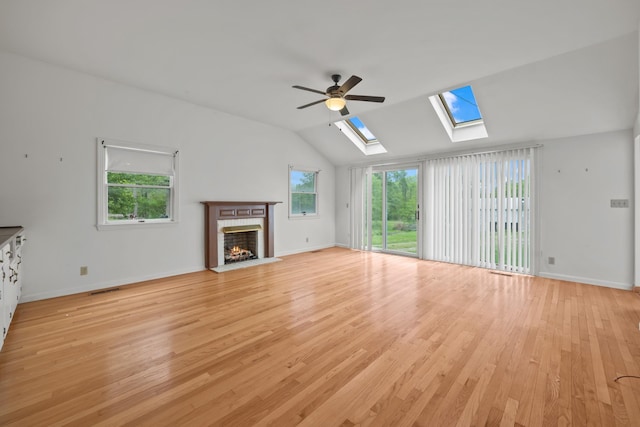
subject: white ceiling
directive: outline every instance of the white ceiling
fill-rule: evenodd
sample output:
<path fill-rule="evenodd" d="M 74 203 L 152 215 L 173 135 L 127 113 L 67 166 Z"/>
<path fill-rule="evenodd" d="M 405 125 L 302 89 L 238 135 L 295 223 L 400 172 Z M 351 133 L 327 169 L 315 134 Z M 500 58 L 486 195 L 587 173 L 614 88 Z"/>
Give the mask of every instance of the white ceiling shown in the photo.
<path fill-rule="evenodd" d="M 323 90 L 331 84 L 330 74 L 359 75 L 364 80 L 350 93 L 387 96 L 385 104 L 349 102 L 350 113 L 361 117 L 390 152 L 385 157 L 404 157 L 468 146 L 450 143 L 427 100 L 428 95 L 469 83 L 473 85 L 490 137 L 473 145 L 491 145 L 631 128 L 638 110 L 638 27 L 640 20 L 640 0 L 538 0 L 525 3 L 509 0 L 349 1 L 292 1 L 278 0 L 249 2 L 222 0 L 1 0 L 0 5 L 0 49 L 66 67 L 298 132 L 335 164 L 364 162 L 365 157 L 328 123 L 341 118 L 320 104 L 301 111 L 295 108 L 320 98 L 314 94 L 290 88 L 295 84 Z"/>

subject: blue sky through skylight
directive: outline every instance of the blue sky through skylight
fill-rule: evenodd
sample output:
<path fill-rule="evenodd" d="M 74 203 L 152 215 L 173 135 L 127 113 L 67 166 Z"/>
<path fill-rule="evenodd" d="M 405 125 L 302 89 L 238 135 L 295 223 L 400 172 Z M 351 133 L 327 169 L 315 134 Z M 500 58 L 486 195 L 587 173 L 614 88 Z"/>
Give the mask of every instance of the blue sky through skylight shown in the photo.
<path fill-rule="evenodd" d="M 442 93 L 441 96 L 447 107 L 453 121 L 454 125 L 482 119 L 475 97 L 472 90 L 471 86 L 466 86 Z"/>
<path fill-rule="evenodd" d="M 377 139 L 372 133 L 357 116 L 354 116 L 348 119 L 348 120 L 360 133 L 368 142 L 374 141 Z"/>

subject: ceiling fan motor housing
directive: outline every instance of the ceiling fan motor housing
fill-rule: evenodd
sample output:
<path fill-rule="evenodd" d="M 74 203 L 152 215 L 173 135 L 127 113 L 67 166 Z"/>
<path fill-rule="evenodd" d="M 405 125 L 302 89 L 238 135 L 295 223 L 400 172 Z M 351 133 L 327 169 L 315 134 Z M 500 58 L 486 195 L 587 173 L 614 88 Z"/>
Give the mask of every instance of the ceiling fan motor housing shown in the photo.
<path fill-rule="evenodd" d="M 340 97 L 344 94 L 339 91 L 340 86 L 338 84 L 341 78 L 341 74 L 334 74 L 330 77 L 334 83 L 334 85 L 327 88 L 326 93 L 328 96 L 333 97 Z"/>
<path fill-rule="evenodd" d="M 328 96 L 333 97 L 340 97 L 343 95 L 341 91 L 338 89 L 341 88 L 337 85 L 335 85 L 327 88 L 326 93 Z"/>

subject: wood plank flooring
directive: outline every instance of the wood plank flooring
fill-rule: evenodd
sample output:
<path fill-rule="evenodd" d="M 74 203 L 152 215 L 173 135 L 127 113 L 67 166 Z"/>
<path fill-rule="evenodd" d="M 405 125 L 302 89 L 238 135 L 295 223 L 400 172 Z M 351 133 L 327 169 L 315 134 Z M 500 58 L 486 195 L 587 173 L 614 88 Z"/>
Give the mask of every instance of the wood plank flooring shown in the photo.
<path fill-rule="evenodd" d="M 206 271 L 121 287 L 119 291 L 91 296 L 85 294 L 20 304 L 0 357 L 0 425 L 41 426 L 205 426 L 456 426 L 479 425 L 512 426 L 640 426 L 640 380 L 629 377 L 613 382 L 618 375 L 640 375 L 640 294 L 534 277 L 497 275 L 482 269 L 336 248 L 284 257 L 282 262 L 219 274 Z"/>

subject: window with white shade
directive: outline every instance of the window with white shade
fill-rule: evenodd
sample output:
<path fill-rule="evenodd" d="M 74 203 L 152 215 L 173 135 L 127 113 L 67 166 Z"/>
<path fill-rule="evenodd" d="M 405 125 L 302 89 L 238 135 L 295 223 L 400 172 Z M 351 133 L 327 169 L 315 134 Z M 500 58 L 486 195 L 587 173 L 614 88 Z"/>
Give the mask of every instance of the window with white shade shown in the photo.
<path fill-rule="evenodd" d="M 98 228 L 103 229 L 115 226 L 122 226 L 157 224 L 169 224 L 177 222 L 178 206 L 177 188 L 178 174 L 178 150 L 171 148 L 139 144 L 103 139 L 98 139 Z"/>

